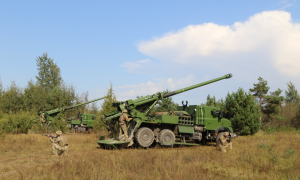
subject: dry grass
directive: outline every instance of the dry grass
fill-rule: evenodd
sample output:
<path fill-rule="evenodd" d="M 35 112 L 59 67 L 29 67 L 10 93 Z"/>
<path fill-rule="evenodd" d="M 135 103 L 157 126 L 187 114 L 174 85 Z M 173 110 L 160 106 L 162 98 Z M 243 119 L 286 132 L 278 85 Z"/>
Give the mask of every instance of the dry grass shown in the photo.
<path fill-rule="evenodd" d="M 291 132 L 267 134 L 263 132 L 259 132 L 255 136 L 239 137 L 233 142 L 233 152 L 222 153 L 216 150 L 214 146 L 185 147 L 173 148 L 128 149 L 118 150 L 107 150 L 99 149 L 96 143 L 98 136 L 93 134 L 89 135 L 84 134 L 78 135 L 67 135 L 69 143 L 69 155 L 62 157 L 51 157 L 51 144 L 47 137 L 35 134 L 23 135 L 7 135 L 1 138 L 0 155 L 0 179 L 197 179 L 223 179 L 227 178 L 234 179 L 300 179 L 300 162 L 299 158 L 300 152 L 300 133 L 295 132 Z"/>

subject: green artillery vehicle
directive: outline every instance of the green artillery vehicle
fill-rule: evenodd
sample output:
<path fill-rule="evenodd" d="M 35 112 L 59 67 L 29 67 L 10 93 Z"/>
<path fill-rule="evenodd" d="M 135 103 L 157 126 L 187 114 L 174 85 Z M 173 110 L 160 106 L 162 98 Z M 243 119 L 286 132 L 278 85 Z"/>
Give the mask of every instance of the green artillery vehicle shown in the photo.
<path fill-rule="evenodd" d="M 90 103 L 107 98 L 107 96 L 103 97 L 79 104 L 68 107 L 63 107 L 48 111 L 42 111 L 38 113 L 40 117 L 41 122 L 45 124 L 45 126 L 49 126 L 54 118 L 60 113 L 64 112 L 64 111 Z M 78 116 L 78 120 L 76 120 L 76 118 L 71 119 L 67 119 L 67 127 L 72 128 L 83 130 L 84 129 L 86 130 L 92 127 L 93 126 L 93 122 L 95 118 L 95 115 L 93 114 L 80 114 L 79 112 Z"/>
<path fill-rule="evenodd" d="M 178 107 L 178 111 L 168 112 L 159 112 L 152 116 L 147 113 L 157 104 L 159 100 L 212 83 L 225 79 L 231 78 L 232 74 L 227 74 L 227 75 L 208 81 L 191 86 L 171 92 L 160 92 L 140 98 L 134 100 L 130 99 L 124 102 L 116 102 L 112 105 L 118 109 L 118 110 L 105 115 L 103 117 L 105 121 L 110 121 L 109 125 L 113 126 L 115 122 L 117 122 L 124 109 L 127 109 L 129 118 L 130 116 L 133 120 L 128 123 L 128 140 L 125 142 L 125 136 L 118 137 L 106 140 L 104 136 L 100 136 L 100 138 L 97 142 L 102 148 L 121 147 L 128 147 L 134 144 L 146 148 L 150 146 L 155 142 L 166 146 L 170 146 L 175 144 L 190 145 L 197 145 L 201 142 L 214 141 L 221 136 L 227 130 L 233 137 L 237 136 L 233 132 L 230 121 L 223 118 L 223 113 L 220 108 L 204 106 L 192 105 L 188 107 L 187 104 L 182 106 Z M 193 143 L 188 143 L 185 141 L 193 141 Z M 176 141 L 180 139 L 180 143 Z"/>
<path fill-rule="evenodd" d="M 80 132 L 91 131 L 93 128 L 94 121 L 96 117 L 96 115 L 94 114 L 78 113 L 78 118 L 72 118 L 67 120 L 67 127 L 73 130 Z"/>

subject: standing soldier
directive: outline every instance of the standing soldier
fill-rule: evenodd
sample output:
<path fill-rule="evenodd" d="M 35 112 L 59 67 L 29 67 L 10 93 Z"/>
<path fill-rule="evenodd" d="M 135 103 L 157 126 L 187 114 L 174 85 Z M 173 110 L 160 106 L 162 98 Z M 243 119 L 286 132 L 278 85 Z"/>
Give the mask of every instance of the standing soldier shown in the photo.
<path fill-rule="evenodd" d="M 114 131 L 116 123 L 116 120 L 112 119 L 111 119 L 108 124 L 107 127 L 107 129 L 109 133 L 109 137 L 112 138 L 114 137 Z"/>
<path fill-rule="evenodd" d="M 224 132 L 224 134 L 218 139 L 217 140 L 216 145 L 219 150 L 223 152 L 226 152 L 226 147 L 228 147 L 231 152 L 232 148 L 232 144 L 231 140 L 229 136 L 229 132 Z"/>
<path fill-rule="evenodd" d="M 59 152 L 59 156 L 63 155 L 67 150 L 68 144 L 67 138 L 62 134 L 62 131 L 56 131 L 56 135 L 57 135 L 55 139 L 55 141 L 51 136 L 49 137 L 51 142 L 52 142 L 52 154 L 53 156 L 57 156 L 57 149 Z"/>
<path fill-rule="evenodd" d="M 122 129 L 125 135 L 125 141 L 129 140 L 128 139 L 127 127 L 126 126 L 126 121 L 129 121 L 133 118 L 128 118 L 127 113 L 127 109 L 124 109 L 122 112 L 122 114 L 119 119 L 119 126 L 120 124 L 119 131 L 119 139 L 121 142 L 122 131 Z"/>

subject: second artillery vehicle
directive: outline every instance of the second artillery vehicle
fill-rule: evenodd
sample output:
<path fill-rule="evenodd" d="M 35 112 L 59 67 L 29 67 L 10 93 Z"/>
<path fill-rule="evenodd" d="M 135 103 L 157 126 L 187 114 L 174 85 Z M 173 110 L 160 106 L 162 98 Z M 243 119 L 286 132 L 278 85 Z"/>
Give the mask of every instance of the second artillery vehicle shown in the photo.
<path fill-rule="evenodd" d="M 129 118 L 130 116 L 133 120 L 128 123 L 128 141 L 125 141 L 125 136 L 109 139 L 105 139 L 104 136 L 100 136 L 100 140 L 96 142 L 103 148 L 107 148 L 119 146 L 124 147 L 128 147 L 135 144 L 145 148 L 150 146 L 155 142 L 164 145 L 182 144 L 189 145 L 198 145 L 194 143 L 186 143 L 186 140 L 192 140 L 199 144 L 199 142 L 214 141 L 222 135 L 226 130 L 234 136 L 230 121 L 223 118 L 223 113 L 219 108 L 213 107 L 192 105 L 188 107 L 187 105 L 178 107 L 178 111 L 156 113 L 155 117 L 148 114 L 151 109 L 157 104 L 159 100 L 187 91 L 212 83 L 225 79 L 231 78 L 232 74 L 227 74 L 227 75 L 208 81 L 191 86 L 171 92 L 160 92 L 140 98 L 134 100 L 130 99 L 126 101 L 112 103 L 118 110 L 105 115 L 104 116 L 105 120 L 111 122 L 109 123 L 112 127 L 116 121 L 117 122 L 124 109 L 127 109 Z M 175 141 L 178 139 L 180 142 Z"/>
<path fill-rule="evenodd" d="M 83 132 L 87 131 L 89 132 L 93 129 L 93 125 L 96 118 L 96 116 L 95 114 L 91 114 L 81 113 L 79 111 L 77 118 L 67 118 L 67 127 L 72 130 L 79 132 Z"/>
<path fill-rule="evenodd" d="M 88 130 L 92 128 L 95 117 L 95 115 L 93 114 L 82 114 L 78 113 L 78 117 L 76 118 L 67 118 L 67 126 L 68 128 L 77 130 L 82 131 Z M 58 117 L 58 114 L 62 113 L 67 110 L 73 109 L 73 108 L 81 106 L 100 100 L 107 98 L 107 96 L 99 98 L 79 104 L 68 107 L 64 107 L 51 110 L 47 111 L 42 111 L 38 113 L 40 117 L 41 122 L 47 126 L 49 126 L 52 122 L 57 115 Z"/>

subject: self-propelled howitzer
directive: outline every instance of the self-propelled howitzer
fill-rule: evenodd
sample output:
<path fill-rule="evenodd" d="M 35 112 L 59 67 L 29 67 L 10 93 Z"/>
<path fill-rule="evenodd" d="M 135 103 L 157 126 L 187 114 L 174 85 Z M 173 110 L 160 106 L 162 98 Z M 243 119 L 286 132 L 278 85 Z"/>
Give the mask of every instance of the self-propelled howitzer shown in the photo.
<path fill-rule="evenodd" d="M 37 114 L 40 116 L 41 120 L 43 123 L 47 123 L 48 126 L 54 118 L 60 113 L 65 112 L 63 111 L 67 110 L 77 107 L 85 105 L 93 102 L 107 98 L 107 96 L 106 96 L 104 97 L 103 97 L 89 101 L 79 104 L 74 105 L 72 106 L 59 108 L 47 111 L 42 111 Z"/>
<path fill-rule="evenodd" d="M 129 144 L 133 144 L 133 140 L 139 142 L 137 143 L 143 147 L 147 147 L 151 145 L 154 139 L 157 143 L 162 140 L 164 132 L 169 130 L 175 132 L 174 128 L 178 127 L 178 116 L 164 115 L 155 116 L 155 117 L 148 115 L 149 111 L 157 104 L 159 100 L 166 98 L 203 86 L 225 79 L 231 78 L 233 76 L 231 74 L 227 74 L 227 75 L 198 84 L 170 92 L 159 92 L 155 94 L 146 96 L 132 100 L 114 102 L 113 106 L 117 108 L 117 111 L 104 115 L 105 120 L 110 121 L 109 125 L 114 125 L 110 122 L 117 122 L 124 109 L 127 109 L 128 113 L 128 116 L 134 120 L 129 124 L 128 130 Z M 97 141 L 100 146 L 103 146 L 109 144 L 114 144 L 108 140 L 103 140 L 101 141 Z M 145 141 L 145 137 L 150 138 L 148 142 L 143 142 L 143 137 Z M 142 137 L 145 132 L 146 136 Z M 119 138 L 115 138 L 115 140 L 119 140 Z M 183 129 L 189 129 L 184 127 L 183 127 Z M 118 143 L 115 142 L 116 145 L 121 143 Z M 113 128 L 107 128 L 111 130 Z M 166 130 L 162 132 L 161 130 Z M 121 136 L 121 141 L 123 138 Z"/>
<path fill-rule="evenodd" d="M 210 84 L 221 80 L 231 78 L 233 74 L 227 74 L 227 75 L 214 79 L 201 83 L 191 86 L 174 91 L 170 92 L 159 92 L 155 94 L 151 95 L 148 95 L 134 100 L 130 99 L 124 102 L 117 102 L 113 103 L 113 106 L 117 108 L 119 112 L 113 112 L 107 115 L 105 115 L 105 120 L 109 120 L 120 116 L 122 111 L 122 110 L 127 109 L 128 111 L 128 115 L 137 120 L 148 120 L 147 113 L 157 104 L 159 100 L 179 94 L 196 88 Z"/>

